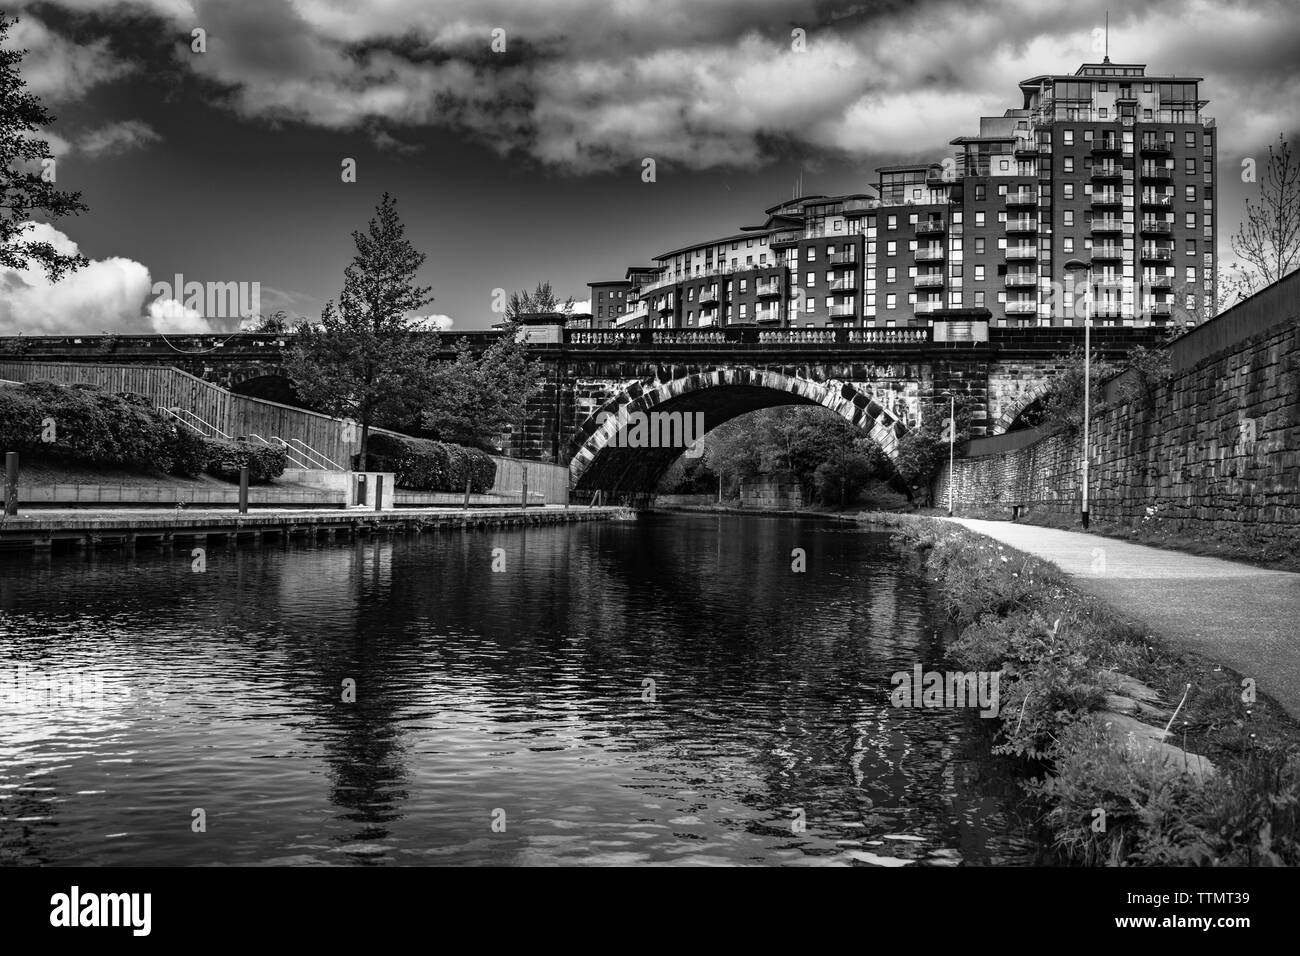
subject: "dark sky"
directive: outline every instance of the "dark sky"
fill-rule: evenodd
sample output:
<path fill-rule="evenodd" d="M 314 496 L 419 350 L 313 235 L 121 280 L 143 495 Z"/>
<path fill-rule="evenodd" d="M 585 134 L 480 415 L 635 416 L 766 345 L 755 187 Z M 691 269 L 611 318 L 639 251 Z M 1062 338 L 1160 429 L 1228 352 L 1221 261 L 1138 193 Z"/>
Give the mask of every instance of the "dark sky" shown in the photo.
<path fill-rule="evenodd" d="M 612 277 L 672 247 L 762 221 L 762 209 L 788 197 L 802 166 L 806 193 L 861 191 L 879 164 L 942 157 L 952 137 L 977 131 L 979 115 L 1019 105 L 1016 81 L 1041 72 L 1071 72 L 1093 53 L 1106 2 L 817 3 L 806 0 L 465 0 L 461 2 L 286 0 L 99 2 L 18 3 L 9 45 L 29 48 L 22 72 L 58 118 L 50 130 L 62 188 L 81 190 L 90 212 L 55 223 L 57 241 L 76 245 L 95 263 L 54 287 L 37 274 L 9 274 L 0 280 L 0 332 L 232 329 L 238 320 L 200 316 L 154 302 L 149 285 L 181 273 L 187 280 L 260 282 L 263 312 L 279 308 L 313 318 L 340 287 L 354 229 L 362 228 L 383 191 L 393 192 L 413 243 L 429 256 L 421 279 L 434 288 L 433 312 L 468 330 L 490 325 L 493 289 L 516 290 L 549 278 L 560 292 L 585 300 L 587 280 Z M 1264 161 L 1266 144 L 1300 127 L 1300 27 L 1293 3 L 1167 2 L 1111 13 L 1111 59 L 1148 63 L 1148 72 L 1198 75 L 1220 126 L 1221 252 L 1225 257 L 1247 188 L 1237 174 L 1243 156 Z M 206 28 L 208 53 L 189 51 L 190 29 Z M 341 183 L 340 161 L 357 159 L 358 183 Z M 657 182 L 641 182 L 644 157 L 657 162 Z M 497 29 L 505 31 L 505 53 L 488 48 Z M 791 49 L 795 28 L 806 30 L 806 50 Z"/>

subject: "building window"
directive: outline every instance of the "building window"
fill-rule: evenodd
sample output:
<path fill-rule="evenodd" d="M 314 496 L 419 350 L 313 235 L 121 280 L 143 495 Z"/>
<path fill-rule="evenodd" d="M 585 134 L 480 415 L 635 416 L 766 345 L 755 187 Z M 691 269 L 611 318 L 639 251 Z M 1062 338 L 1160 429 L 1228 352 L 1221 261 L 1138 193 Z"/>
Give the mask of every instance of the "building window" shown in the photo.
<path fill-rule="evenodd" d="M 1149 108 L 1143 108 L 1143 120 L 1148 121 L 1152 120 L 1153 116 L 1153 111 Z"/>
<path fill-rule="evenodd" d="M 974 294 L 974 307 L 985 307 L 985 292 L 981 291 L 976 291 Z"/>
<path fill-rule="evenodd" d="M 746 265 L 752 266 L 754 262 L 754 259 L 752 255 L 748 255 L 746 258 Z"/>
<path fill-rule="evenodd" d="M 1196 254 L 1196 246 L 1197 244 L 1195 239 L 1190 239 L 1186 241 L 1187 250 L 1186 248 L 1186 255 L 1193 258 Z"/>
<path fill-rule="evenodd" d="M 743 293 L 747 292 L 747 279 L 743 278 L 739 280 L 739 292 L 743 294 Z"/>
<path fill-rule="evenodd" d="M 813 271 L 806 273 L 806 287 L 811 288 L 815 286 L 816 282 L 816 275 Z"/>
<path fill-rule="evenodd" d="M 885 281 L 891 283 L 896 281 L 896 267 L 887 267 L 886 270 Z"/>
<path fill-rule="evenodd" d="M 810 246 L 805 249 L 806 255 L 806 262 L 812 262 L 816 261 L 816 251 L 815 247 Z"/>
<path fill-rule="evenodd" d="M 985 225 L 985 211 L 975 211 L 975 226 L 981 226 Z"/>
<path fill-rule="evenodd" d="M 1064 161 L 1063 171 L 1069 173 L 1074 171 L 1074 164 L 1073 157 L 1068 157 L 1064 157 Z"/>
<path fill-rule="evenodd" d="M 739 315 L 741 319 L 746 318 L 747 314 L 747 303 L 739 303 Z"/>
<path fill-rule="evenodd" d="M 886 251 L 886 256 L 895 256 L 897 251 L 897 242 L 892 240 L 887 242 Z"/>
<path fill-rule="evenodd" d="M 1091 142 L 1093 138 L 1093 131 L 1090 129 L 1085 129 L 1083 132 L 1083 138 L 1084 142 Z"/>
<path fill-rule="evenodd" d="M 885 308 L 888 310 L 894 310 L 896 307 L 896 293 L 888 293 L 886 296 L 886 301 Z"/>
<path fill-rule="evenodd" d="M 1149 93 L 1153 92 L 1153 87 L 1152 83 L 1144 83 L 1143 90 L 1145 93 Z"/>
<path fill-rule="evenodd" d="M 985 252 L 985 239 L 982 237 L 976 237 L 974 240 L 975 245 L 973 250 L 976 254 Z"/>
<path fill-rule="evenodd" d="M 1185 278 L 1187 283 L 1194 284 L 1196 280 L 1196 271 L 1195 267 L 1187 267 L 1185 271 Z"/>
<path fill-rule="evenodd" d="M 887 218 L 886 228 L 891 231 L 897 228 L 897 215 L 889 215 Z"/>
<path fill-rule="evenodd" d="M 919 187 L 912 190 L 912 200 L 921 200 L 921 190 Z"/>
<path fill-rule="evenodd" d="M 747 242 L 747 247 L 752 247 L 753 245 L 753 239 L 748 239 Z"/>
<path fill-rule="evenodd" d="M 1196 213 L 1187 213 L 1185 219 L 1186 228 L 1195 230 L 1196 225 Z"/>
<path fill-rule="evenodd" d="M 1189 202 L 1196 202 L 1196 186 L 1185 186 L 1185 200 Z"/>
<path fill-rule="evenodd" d="M 999 171 L 1009 171 L 1009 160 L 1005 159 L 999 160 Z"/>
<path fill-rule="evenodd" d="M 974 280 L 979 281 L 984 280 L 985 276 L 985 265 L 976 264 L 974 267 Z"/>
<path fill-rule="evenodd" d="M 1063 198 L 1068 199 L 1074 198 L 1074 185 L 1070 183 L 1063 184 Z"/>
<path fill-rule="evenodd" d="M 1073 145 L 1074 141 L 1074 133 L 1073 129 L 1065 129 L 1063 132 L 1063 145 Z"/>
<path fill-rule="evenodd" d="M 1108 119 L 1108 107 L 1100 107 L 1098 113 L 1099 111 L 1099 119 L 1103 120 Z"/>
<path fill-rule="evenodd" d="M 1074 250 L 1074 241 L 1072 237 L 1065 237 L 1063 240 L 1063 252 L 1068 253 L 1072 253 Z"/>
<path fill-rule="evenodd" d="M 982 183 L 975 186 L 975 195 L 974 197 L 977 201 L 985 199 L 985 187 Z"/>
<path fill-rule="evenodd" d="M 1070 226 L 1074 225 L 1074 212 L 1071 210 L 1065 210 L 1063 213 L 1063 224 L 1066 226 Z"/>
<path fill-rule="evenodd" d="M 1103 92 L 1108 92 L 1108 83 L 1103 81 L 1098 83 L 1098 91 Z"/>

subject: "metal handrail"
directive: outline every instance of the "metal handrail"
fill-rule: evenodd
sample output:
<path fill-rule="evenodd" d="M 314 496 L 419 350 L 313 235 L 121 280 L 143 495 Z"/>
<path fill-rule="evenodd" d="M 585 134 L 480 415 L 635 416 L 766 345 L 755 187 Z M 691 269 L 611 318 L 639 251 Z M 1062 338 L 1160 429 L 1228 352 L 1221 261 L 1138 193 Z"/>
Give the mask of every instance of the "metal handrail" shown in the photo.
<path fill-rule="evenodd" d="M 305 455 L 321 460 L 326 464 L 327 469 L 341 470 L 346 470 L 340 465 L 300 439 L 294 438 L 289 440 L 296 444 Z"/>

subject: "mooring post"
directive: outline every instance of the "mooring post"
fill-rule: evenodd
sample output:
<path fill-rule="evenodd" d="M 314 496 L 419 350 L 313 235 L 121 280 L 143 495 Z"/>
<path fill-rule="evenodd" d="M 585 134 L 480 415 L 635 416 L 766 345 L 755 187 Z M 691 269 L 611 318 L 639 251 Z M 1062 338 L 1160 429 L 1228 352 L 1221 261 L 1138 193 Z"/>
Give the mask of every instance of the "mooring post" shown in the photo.
<path fill-rule="evenodd" d="M 471 476 L 467 475 L 466 479 L 463 503 L 463 510 L 468 510 L 470 504 L 471 482 Z"/>
<path fill-rule="evenodd" d="M 18 512 L 18 492 L 19 452 L 7 452 L 5 456 L 5 482 L 4 515 L 9 516 L 15 516 Z"/>
<path fill-rule="evenodd" d="M 375 502 L 374 509 L 378 514 L 382 509 L 383 497 L 384 479 L 383 475 L 376 476 L 375 497 Z"/>
<path fill-rule="evenodd" d="M 243 465 L 240 470 L 239 487 L 239 514 L 247 514 L 248 510 L 249 476 L 249 466 Z"/>
<path fill-rule="evenodd" d="M 521 508 L 526 509 L 527 505 L 528 483 L 528 474 L 527 465 L 521 466 L 522 474 Z"/>

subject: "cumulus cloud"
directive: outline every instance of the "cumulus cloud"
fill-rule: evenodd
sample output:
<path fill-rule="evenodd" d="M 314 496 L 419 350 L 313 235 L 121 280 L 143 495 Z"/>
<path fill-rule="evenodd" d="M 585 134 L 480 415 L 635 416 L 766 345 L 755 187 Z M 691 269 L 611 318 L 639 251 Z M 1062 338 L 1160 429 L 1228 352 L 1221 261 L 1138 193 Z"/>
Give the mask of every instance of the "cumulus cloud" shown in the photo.
<path fill-rule="evenodd" d="M 56 102 L 76 99 L 83 96 L 92 88 L 125 75 L 131 71 L 131 65 L 118 59 L 113 53 L 106 38 L 80 44 L 50 30 L 44 22 L 27 11 L 12 28 L 4 44 L 7 49 L 26 49 L 28 53 L 21 63 L 21 71 L 30 91 L 43 99 Z"/>
<path fill-rule="evenodd" d="M 27 335 L 115 332 L 128 333 L 217 331 L 210 322 L 174 300 L 157 300 L 147 305 L 152 286 L 148 269 L 142 263 L 122 257 L 91 260 L 85 268 L 67 274 L 57 282 L 50 282 L 41 267 L 34 264 L 23 270 L 0 269 L 0 335 Z M 79 252 L 76 242 L 50 224 L 34 223 L 24 235 L 24 242 L 49 242 L 58 252 L 71 255 Z"/>
<path fill-rule="evenodd" d="M 418 317 L 412 321 L 413 327 L 429 330 L 444 331 L 450 329 L 453 324 L 453 320 L 450 316 L 443 314 L 431 314 L 426 316 Z"/>

